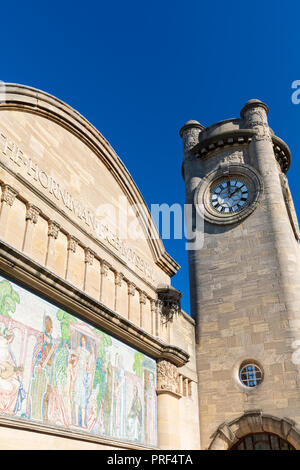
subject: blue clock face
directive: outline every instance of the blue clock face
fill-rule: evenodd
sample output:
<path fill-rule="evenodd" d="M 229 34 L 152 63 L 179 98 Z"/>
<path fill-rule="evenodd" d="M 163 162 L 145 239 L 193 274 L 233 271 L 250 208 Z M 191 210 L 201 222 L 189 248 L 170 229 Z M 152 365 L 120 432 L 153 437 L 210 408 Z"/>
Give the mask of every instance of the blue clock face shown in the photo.
<path fill-rule="evenodd" d="M 246 206 L 249 196 L 249 189 L 246 183 L 242 179 L 231 177 L 229 177 L 212 186 L 211 191 L 210 198 L 210 202 L 213 209 L 217 212 L 223 214 L 232 214 L 240 211 Z"/>

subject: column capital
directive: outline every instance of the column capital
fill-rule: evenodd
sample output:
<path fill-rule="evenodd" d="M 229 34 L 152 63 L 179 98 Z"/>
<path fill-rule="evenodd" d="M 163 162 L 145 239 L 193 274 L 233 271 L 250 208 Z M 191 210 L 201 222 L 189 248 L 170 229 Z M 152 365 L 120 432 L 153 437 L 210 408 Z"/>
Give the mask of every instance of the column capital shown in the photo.
<path fill-rule="evenodd" d="M 101 260 L 101 274 L 105 277 L 107 277 L 109 270 L 111 267 L 111 266 L 107 261 L 103 260 Z"/>
<path fill-rule="evenodd" d="M 27 203 L 26 206 L 26 220 L 30 220 L 33 224 L 36 224 L 37 223 L 40 212 L 40 209 L 30 203 Z"/>
<path fill-rule="evenodd" d="M 179 395 L 178 390 L 178 382 L 179 376 L 177 367 L 169 361 L 163 359 L 157 361 L 157 393 L 169 392 L 175 395 Z"/>
<path fill-rule="evenodd" d="M 69 235 L 68 238 L 68 250 L 74 253 L 76 252 L 76 249 L 79 242 L 79 240 L 73 236 Z"/>
<path fill-rule="evenodd" d="M 57 240 L 60 229 L 60 225 L 56 222 L 52 220 L 48 220 L 48 237 L 51 237 Z"/>
<path fill-rule="evenodd" d="M 121 272 L 115 271 L 115 285 L 120 286 L 121 286 L 122 280 L 124 279 L 124 275 Z"/>
<path fill-rule="evenodd" d="M 134 283 L 130 282 L 128 282 L 128 295 L 130 295 L 134 296 L 136 291 L 136 285 Z"/>
<path fill-rule="evenodd" d="M 90 264 L 88 265 L 93 265 L 94 257 L 95 257 L 95 253 L 89 248 L 85 248 L 84 253 L 85 251 L 85 263 Z"/>
<path fill-rule="evenodd" d="M 11 186 L 7 184 L 2 184 L 2 189 L 1 202 L 5 202 L 7 205 L 12 206 L 17 195 L 18 195 L 18 191 Z"/>
<path fill-rule="evenodd" d="M 141 291 L 139 291 L 139 299 L 141 304 L 146 304 L 147 298 L 147 294 L 145 292 Z"/>

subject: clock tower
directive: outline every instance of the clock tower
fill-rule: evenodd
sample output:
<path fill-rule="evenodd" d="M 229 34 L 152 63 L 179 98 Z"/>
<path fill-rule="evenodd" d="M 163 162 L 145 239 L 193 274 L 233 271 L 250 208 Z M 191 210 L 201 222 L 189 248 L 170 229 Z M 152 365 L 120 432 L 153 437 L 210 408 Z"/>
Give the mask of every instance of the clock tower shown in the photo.
<path fill-rule="evenodd" d="M 268 127 L 268 106 L 258 100 L 249 100 L 241 111 L 240 118 L 222 121 L 205 128 L 196 121 L 188 121 L 180 131 L 183 142 L 183 174 L 186 190 L 186 203 L 193 206 L 193 226 L 198 227 L 197 220 L 204 220 L 204 234 L 202 247 L 188 250 L 190 285 L 191 313 L 196 323 L 196 352 L 199 394 L 201 449 L 265 448 L 261 442 L 268 442 L 274 446 L 293 448 L 299 438 L 300 412 L 300 255 L 298 224 L 286 176 L 290 163 L 289 147 Z"/>

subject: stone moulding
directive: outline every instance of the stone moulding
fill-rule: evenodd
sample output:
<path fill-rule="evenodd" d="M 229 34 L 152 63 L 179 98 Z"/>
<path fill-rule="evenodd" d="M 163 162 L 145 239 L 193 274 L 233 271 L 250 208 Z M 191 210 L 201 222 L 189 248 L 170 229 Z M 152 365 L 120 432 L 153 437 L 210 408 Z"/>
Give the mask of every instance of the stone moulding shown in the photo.
<path fill-rule="evenodd" d="M 164 359 L 169 361 L 178 367 L 182 366 L 188 362 L 190 356 L 187 352 L 176 346 L 170 345 L 153 336 L 133 323 L 79 289 L 69 282 L 63 279 L 21 252 L 17 250 L 5 242 L 0 239 L 0 270 L 17 282 L 36 293 L 45 297 L 65 309 L 109 333 L 113 335 L 120 340 L 141 351 L 155 359 Z"/>
<path fill-rule="evenodd" d="M 107 167 L 128 198 L 130 204 L 135 204 L 139 211 L 139 219 L 147 237 L 148 242 L 156 264 L 166 273 L 170 276 L 175 275 L 180 266 L 176 262 L 166 251 L 160 238 L 147 206 L 141 194 L 126 167 L 105 138 L 82 116 L 68 105 L 47 93 L 27 86 L 7 83 L 5 86 L 5 94 L 6 100 L 0 104 L 0 110 L 13 110 L 27 112 L 38 115 L 51 120 L 67 130 L 73 134 L 92 150 Z"/>
<path fill-rule="evenodd" d="M 208 157 L 218 149 L 230 146 L 249 144 L 255 135 L 255 131 L 251 129 L 241 129 L 239 130 L 233 130 L 221 133 L 217 135 L 208 138 L 198 143 L 191 149 L 191 153 L 197 157 L 202 159 Z M 288 146 L 283 140 L 273 134 L 272 135 L 273 148 L 275 156 L 284 174 L 288 171 L 291 161 L 291 154 Z"/>
<path fill-rule="evenodd" d="M 298 450 L 300 449 L 300 431 L 296 426 L 294 421 L 286 417 L 281 418 L 271 415 L 263 413 L 262 410 L 248 410 L 241 416 L 229 422 L 222 423 L 211 437 L 211 442 L 207 450 L 228 450 L 247 434 L 265 432 L 273 433 L 286 440 Z"/>
<path fill-rule="evenodd" d="M 51 435 L 58 437 L 89 442 L 105 446 L 110 446 L 113 448 L 117 448 L 120 450 L 154 450 L 159 448 L 155 447 L 151 447 L 133 443 L 128 441 L 123 441 L 119 439 L 112 439 L 98 436 L 70 429 L 59 428 L 58 426 L 54 426 L 49 424 L 45 425 L 39 423 L 27 422 L 25 420 L 8 417 L 0 417 L 0 427 L 18 429 L 22 431 L 26 430 L 26 431 Z"/>

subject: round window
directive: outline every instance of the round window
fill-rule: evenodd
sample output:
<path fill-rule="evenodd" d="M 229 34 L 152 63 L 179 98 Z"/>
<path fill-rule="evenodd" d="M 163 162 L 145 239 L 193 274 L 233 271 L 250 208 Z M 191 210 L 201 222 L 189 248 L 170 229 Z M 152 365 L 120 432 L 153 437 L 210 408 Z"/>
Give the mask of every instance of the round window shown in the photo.
<path fill-rule="evenodd" d="M 239 375 L 240 380 L 244 386 L 249 387 L 255 387 L 261 383 L 263 378 L 263 373 L 261 369 L 257 364 L 253 363 L 245 363 L 241 366 L 240 370 Z"/>

